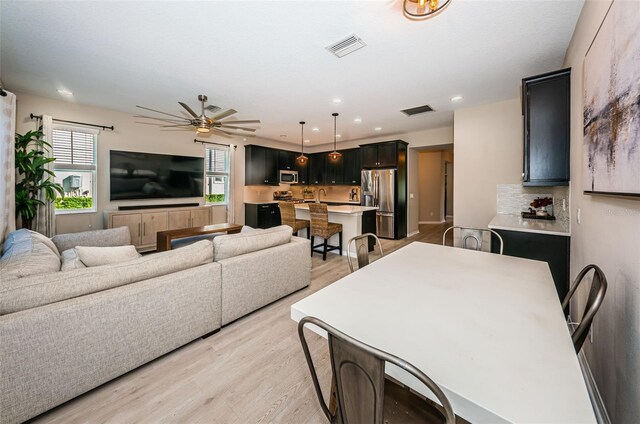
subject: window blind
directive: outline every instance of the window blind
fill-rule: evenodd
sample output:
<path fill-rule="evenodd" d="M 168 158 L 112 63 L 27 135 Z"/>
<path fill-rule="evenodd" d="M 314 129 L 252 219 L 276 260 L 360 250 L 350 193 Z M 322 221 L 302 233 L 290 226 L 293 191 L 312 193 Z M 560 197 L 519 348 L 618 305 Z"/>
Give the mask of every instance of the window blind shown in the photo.
<path fill-rule="evenodd" d="M 67 169 L 82 169 L 95 170 L 95 134 L 64 129 L 53 129 L 52 134 L 53 156 L 57 159 L 54 163 L 55 167 Z"/>
<path fill-rule="evenodd" d="M 227 161 L 228 152 L 222 149 L 208 148 L 207 147 L 205 157 L 205 170 L 207 174 L 228 174 L 228 159 Z"/>

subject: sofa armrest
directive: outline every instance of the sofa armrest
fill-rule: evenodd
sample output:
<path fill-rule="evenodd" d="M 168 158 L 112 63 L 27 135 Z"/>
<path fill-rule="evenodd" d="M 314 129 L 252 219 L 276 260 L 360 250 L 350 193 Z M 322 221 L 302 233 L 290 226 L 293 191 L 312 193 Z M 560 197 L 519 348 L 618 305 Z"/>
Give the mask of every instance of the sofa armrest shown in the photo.
<path fill-rule="evenodd" d="M 128 227 L 119 227 L 110 229 L 88 231 L 56 235 L 51 238 L 61 254 L 65 250 L 80 246 L 108 247 L 117 246 L 131 245 L 131 236 Z"/>

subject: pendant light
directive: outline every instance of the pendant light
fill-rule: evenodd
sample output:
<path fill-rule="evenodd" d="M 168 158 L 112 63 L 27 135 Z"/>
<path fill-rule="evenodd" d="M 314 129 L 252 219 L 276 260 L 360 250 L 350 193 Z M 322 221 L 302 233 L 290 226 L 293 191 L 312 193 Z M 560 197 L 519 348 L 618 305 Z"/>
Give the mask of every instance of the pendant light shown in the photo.
<path fill-rule="evenodd" d="M 403 0 L 403 12 L 406 18 L 414 20 L 428 19 L 438 14 L 449 4 L 451 0 Z"/>
<path fill-rule="evenodd" d="M 340 152 L 337 151 L 337 119 L 338 113 L 333 113 L 332 115 L 334 118 L 334 149 L 329 155 L 330 159 L 335 160 L 342 156 Z"/>
<path fill-rule="evenodd" d="M 308 159 L 304 154 L 304 129 L 305 121 L 300 121 L 301 127 L 301 154 L 296 159 L 300 164 L 304 164 L 306 163 Z"/>

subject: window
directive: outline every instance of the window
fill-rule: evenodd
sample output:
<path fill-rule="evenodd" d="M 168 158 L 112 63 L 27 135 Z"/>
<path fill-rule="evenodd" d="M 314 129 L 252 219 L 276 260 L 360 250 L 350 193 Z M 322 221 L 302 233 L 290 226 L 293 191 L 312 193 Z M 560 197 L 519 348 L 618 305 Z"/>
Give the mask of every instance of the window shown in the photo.
<path fill-rule="evenodd" d="M 205 159 L 205 168 L 206 186 L 205 199 L 206 203 L 219 204 L 226 204 L 228 196 L 229 178 L 229 153 L 227 149 L 217 148 L 206 148 Z"/>
<path fill-rule="evenodd" d="M 57 213 L 96 212 L 96 141 L 98 132 L 90 129 L 55 125 L 52 131 L 52 137 L 53 155 L 56 159 L 54 163 L 55 181 L 63 186 L 64 196 L 57 196 L 55 203 Z"/>

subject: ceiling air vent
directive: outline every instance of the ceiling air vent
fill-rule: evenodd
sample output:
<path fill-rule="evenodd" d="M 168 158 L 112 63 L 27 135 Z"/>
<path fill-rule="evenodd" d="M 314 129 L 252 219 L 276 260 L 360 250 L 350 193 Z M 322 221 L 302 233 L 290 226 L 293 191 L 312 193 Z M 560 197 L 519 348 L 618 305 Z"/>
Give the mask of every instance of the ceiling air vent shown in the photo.
<path fill-rule="evenodd" d="M 341 58 L 349 54 L 366 46 L 366 45 L 356 34 L 351 34 L 350 36 L 331 45 L 326 47 L 327 50 L 339 58 Z"/>
<path fill-rule="evenodd" d="M 429 112 L 433 112 L 435 110 L 429 105 L 422 105 L 424 106 L 420 106 L 403 110 L 401 112 L 407 115 L 408 116 L 412 116 L 418 114 Z"/>

